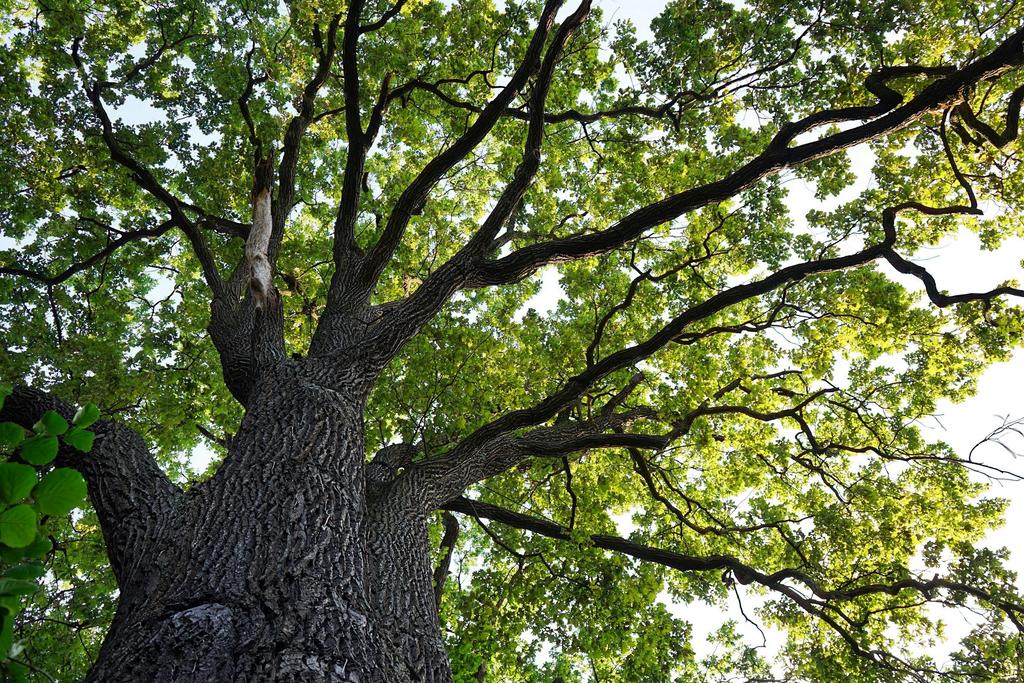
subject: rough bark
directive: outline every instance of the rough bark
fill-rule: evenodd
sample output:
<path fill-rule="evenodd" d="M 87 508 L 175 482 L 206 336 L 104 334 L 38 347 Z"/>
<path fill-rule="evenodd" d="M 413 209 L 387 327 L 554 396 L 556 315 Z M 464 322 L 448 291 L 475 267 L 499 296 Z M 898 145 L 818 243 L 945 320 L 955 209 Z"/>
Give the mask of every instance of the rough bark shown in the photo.
<path fill-rule="evenodd" d="M 384 641 L 380 650 L 390 661 L 383 662 L 386 680 L 442 683 L 452 679 L 444 644 L 441 637 L 432 581 L 433 571 L 429 546 L 427 514 L 407 496 L 398 494 L 372 501 L 368 509 L 366 533 L 368 556 L 370 560 L 368 584 L 372 616 L 376 631 Z"/>
<path fill-rule="evenodd" d="M 99 513 L 121 595 L 119 609 L 88 681 L 337 681 L 371 683 L 451 680 L 451 675 L 440 633 L 434 597 L 426 511 L 410 487 L 392 487 L 389 475 L 376 479 L 368 500 L 362 421 L 370 377 L 358 367 L 325 370 L 314 361 L 279 362 L 253 386 L 247 413 L 223 465 L 213 478 L 184 494 L 166 479 L 135 433 L 120 424 L 100 423 L 95 451 L 74 463 L 86 474 L 92 500 Z M 43 410 L 54 408 L 69 415 L 69 407 L 41 392 L 19 388 L 4 407 L 3 418 L 30 424 Z M 332 389 L 341 379 L 348 391 Z"/>
<path fill-rule="evenodd" d="M 168 480 L 149 453 L 141 437 L 131 430 L 115 422 L 99 421 L 90 428 L 96 435 L 92 451 L 87 456 L 64 448 L 59 454 L 57 464 L 73 466 L 82 472 L 88 483 L 89 498 L 97 512 L 107 546 L 112 569 L 122 591 L 131 586 L 142 584 L 157 560 L 151 558 L 160 551 L 160 539 L 166 527 L 172 526 L 185 495 Z M 26 387 L 15 387 L 13 394 L 7 398 L 0 413 L 0 422 L 13 421 L 29 429 L 44 412 L 53 409 L 70 421 L 75 411 L 68 404 L 43 392 Z M 123 602 L 130 602 L 130 596 L 124 596 Z"/>
<path fill-rule="evenodd" d="M 656 448 L 673 435 L 620 434 L 613 399 L 608 414 L 586 423 L 555 422 L 597 382 L 654 354 L 713 314 L 816 274 L 862 266 L 881 259 L 923 281 L 936 306 L 1024 293 L 1010 288 L 956 296 L 943 295 L 927 272 L 896 254 L 895 212 L 910 209 L 930 215 L 977 212 L 977 205 L 932 208 L 908 201 L 883 213 L 884 239 L 853 253 L 791 265 L 756 281 L 728 288 L 678 313 L 648 338 L 597 359 L 588 353 L 588 366 L 539 403 L 498 416 L 435 458 L 412 464 L 408 447 L 391 448 L 367 467 L 362 420 L 367 397 L 378 373 L 459 290 L 512 283 L 545 266 L 607 253 L 690 211 L 728 199 L 770 175 L 907 127 L 933 111 L 956 108 L 966 125 L 998 148 L 1017 135 L 1023 89 L 1014 90 L 1003 134 L 976 118 L 963 93 L 1024 63 L 1024 28 L 1015 32 L 990 53 L 960 67 L 889 67 L 865 82 L 878 104 L 822 110 L 785 125 L 761 152 L 722 178 L 643 206 L 601 230 L 521 246 L 500 257 L 496 242 L 540 169 L 545 124 L 560 120 L 546 111 L 546 98 L 565 45 L 589 14 L 590 1 L 584 0 L 551 37 L 560 1 L 547 0 L 521 61 L 464 132 L 419 171 L 391 209 L 377 241 L 364 252 L 355 237 L 366 156 L 379 132 L 388 102 L 424 85 L 417 80 L 393 90 L 385 77 L 365 127 L 361 116 L 358 39 L 398 14 L 405 0 L 399 0 L 376 21 L 362 23 L 362 0 L 355 0 L 323 30 L 315 27 L 316 70 L 302 91 L 284 139 L 274 195 L 273 152 L 265 155 L 247 104 L 259 77 L 252 72 L 239 103 L 256 153 L 252 227 L 220 221 L 246 240 L 246 257 L 225 281 L 202 232 L 218 220 L 175 196 L 119 139 L 102 97 L 117 84 L 88 79 L 77 39 L 72 51 L 112 160 L 171 215 L 158 228 L 129 232 L 102 251 L 51 277 L 22 267 L 1 271 L 57 284 L 135 239 L 162 235 L 174 227 L 186 234 L 211 292 L 210 336 L 220 354 L 226 386 L 248 410 L 225 461 L 212 479 L 184 493 L 167 480 L 137 434 L 116 423 L 99 423 L 95 451 L 74 461 L 87 478 L 122 597 L 114 621 L 88 681 L 257 681 L 440 682 L 452 679 L 440 632 L 436 606 L 444 572 L 434 582 L 427 522 L 436 505 L 561 539 L 572 538 L 565 528 L 460 497 L 469 485 L 507 470 L 529 456 L 560 456 L 589 447 Z M 281 302 L 273 283 L 275 262 L 295 196 L 302 135 L 316 118 L 314 103 L 340 51 L 348 150 L 331 252 L 336 267 L 325 306 L 305 360 L 285 360 Z M 374 288 L 435 186 L 510 114 L 529 122 L 521 162 L 473 238 L 404 300 L 371 307 Z M 751 573 L 724 556 L 691 559 L 611 537 L 594 536 L 594 545 L 685 571 L 730 569 L 741 579 L 770 584 L 778 577 Z M 71 415 L 66 405 L 40 392 L 19 388 L 0 416 L 29 426 L 46 408 Z M 927 76 L 931 83 L 907 99 L 885 83 L 909 75 Z M 826 123 L 860 122 L 806 143 L 795 140 Z M 634 107 L 589 115 L 663 114 Z M 532 82 L 526 108 L 514 104 Z M 159 58 L 160 52 L 138 66 L 135 75 Z"/>

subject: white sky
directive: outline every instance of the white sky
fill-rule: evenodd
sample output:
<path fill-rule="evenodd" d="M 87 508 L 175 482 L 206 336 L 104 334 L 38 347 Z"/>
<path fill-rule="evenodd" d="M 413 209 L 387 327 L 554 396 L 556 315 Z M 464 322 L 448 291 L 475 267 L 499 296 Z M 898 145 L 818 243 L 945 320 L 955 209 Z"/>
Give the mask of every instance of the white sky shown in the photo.
<path fill-rule="evenodd" d="M 1024 352 L 1017 352 L 1012 361 L 989 368 L 981 380 L 975 397 L 959 405 L 943 402 L 931 428 L 930 438 L 947 442 L 964 455 L 999 424 L 1003 416 L 1024 417 L 1024 409 L 1016 400 L 1018 385 L 1024 374 Z M 1024 240 L 1010 239 L 996 252 L 982 252 L 976 236 L 966 231 L 957 238 L 913 256 L 915 261 L 925 262 L 943 289 L 952 292 L 983 291 L 1011 278 L 1024 279 L 1019 256 L 1024 253 Z M 787 179 L 791 213 L 798 227 L 805 224 L 803 217 L 812 208 L 831 208 L 856 196 L 869 181 L 869 171 L 873 158 L 865 146 L 850 150 L 852 167 L 859 172 L 859 181 L 839 197 L 823 203 L 814 199 L 812 187 L 788 173 Z M 760 632 L 745 622 L 733 602 L 733 608 L 724 615 L 721 608 L 702 605 L 672 605 L 672 610 L 694 625 L 694 646 L 699 654 L 708 653 L 711 646 L 702 640 L 726 619 L 735 618 L 748 643 L 754 645 L 762 643 Z M 606 24 L 621 19 L 632 19 L 641 38 L 650 38 L 649 23 L 666 4 L 663 0 L 599 0 Z M 988 536 L 988 545 L 1014 547 L 1015 530 L 1024 525 L 1024 483 L 994 485 L 992 494 L 1012 500 L 1007 525 Z M 555 269 L 547 269 L 543 274 L 543 288 L 527 305 L 540 311 L 551 310 L 562 295 Z M 149 108 L 137 100 L 120 109 L 117 113 L 128 120 L 147 118 Z M 966 622 L 957 623 L 955 615 L 945 612 L 944 617 L 954 616 L 947 625 L 952 647 L 968 627 Z M 913 290 L 924 291 L 918 281 L 889 269 L 888 274 Z M 1024 576 L 1024 552 L 1016 552 L 1009 565 Z M 199 449 L 194 467 L 203 470 L 212 454 L 205 449 Z M 749 616 L 762 600 L 746 594 L 743 605 Z M 770 648 L 781 643 L 781 636 L 766 628 Z M 576 2 L 568 0 L 560 13 L 560 19 L 575 9 Z M 1024 438 L 1013 444 L 1024 452 Z"/>
<path fill-rule="evenodd" d="M 945 441 L 964 454 L 1000 423 L 1000 416 L 1021 417 L 1024 411 L 1018 399 L 1021 380 L 1024 376 L 1024 352 L 1017 352 L 1012 361 L 991 367 L 980 380 L 977 396 L 959 405 L 944 403 L 932 430 L 932 439 Z M 913 256 L 915 261 L 926 262 L 942 288 L 951 292 L 982 291 L 1010 278 L 1024 280 L 1020 259 L 1024 251 L 1024 240 L 1010 240 L 997 252 L 982 252 L 974 235 L 965 232 L 961 237 Z M 1015 547 L 1016 529 L 1024 528 L 1024 483 L 996 485 L 991 493 L 1011 500 L 1007 526 L 988 535 L 988 544 L 994 547 L 1002 546 Z M 598 1 L 605 10 L 605 22 L 628 18 L 634 22 L 641 37 L 649 37 L 648 24 L 665 4 L 662 0 Z M 719 625 L 724 618 L 721 609 L 691 605 L 673 607 L 695 626 L 695 643 L 698 653 L 707 652 L 709 646 L 700 642 L 702 635 Z M 794 179 L 789 183 L 792 214 L 798 223 L 807 210 L 821 205 L 814 200 L 812 190 L 802 181 Z M 555 272 L 549 269 L 544 276 L 544 287 L 529 305 L 541 311 L 551 308 L 561 293 Z M 870 153 L 863 149 L 854 149 L 851 154 L 854 168 L 861 170 L 861 179 L 854 191 L 859 192 L 866 179 L 865 173 L 870 163 Z M 119 109 L 118 114 L 129 120 L 147 118 L 146 106 L 137 101 Z M 726 616 L 736 619 L 752 645 L 762 640 L 756 630 L 745 625 L 737 610 Z M 1009 564 L 1020 574 L 1024 574 L 1024 552 L 1017 551 Z M 890 271 L 891 275 L 913 289 L 921 289 L 917 281 Z M 743 601 L 748 614 L 758 601 L 748 597 Z M 573 11 L 576 3 L 569 0 L 562 14 Z M 951 623 L 950 636 L 957 637 L 959 629 Z M 199 462 L 209 457 L 209 453 L 197 452 Z M 1024 451 L 1024 439 L 1015 444 Z M 201 469 L 206 463 L 196 462 Z"/>
<path fill-rule="evenodd" d="M 963 455 L 1001 423 L 1003 416 L 1024 417 L 1024 408 L 1019 401 L 1021 380 L 1024 376 L 1024 352 L 1018 350 L 1011 361 L 990 367 L 980 380 L 976 396 L 960 404 L 943 402 L 928 435 L 931 439 L 945 441 Z M 1024 239 L 1007 240 L 997 252 L 983 252 L 975 234 L 963 231 L 961 235 L 913 256 L 914 261 L 925 263 L 941 288 L 951 292 L 984 291 L 1008 279 L 1024 280 L 1020 259 L 1024 251 Z M 1019 550 L 1019 529 L 1024 527 L 1024 483 L 994 484 L 991 494 L 1011 500 L 1006 526 L 989 534 L 986 544 L 992 547 L 1005 546 L 1015 550 L 1008 565 L 1019 573 L 1018 585 L 1024 587 L 1024 553 Z M 663 0 L 597 0 L 605 11 L 605 22 L 629 18 L 635 24 L 641 38 L 650 38 L 649 23 L 666 4 Z M 674 610 L 693 624 L 696 650 L 700 654 L 711 651 L 708 644 L 699 642 L 701 638 L 719 625 L 724 617 L 719 608 L 697 605 L 675 606 Z M 809 209 L 825 207 L 814 199 L 812 187 L 794 177 L 788 184 L 791 212 L 798 226 Z M 861 179 L 839 199 L 844 200 L 854 197 L 867 184 L 872 155 L 864 146 L 850 150 L 853 167 Z M 970 625 L 946 611 L 947 633 L 951 642 L 936 652 L 952 648 Z M 727 616 L 737 620 L 748 644 L 761 644 L 761 635 L 744 621 L 736 608 Z M 548 275 L 541 295 L 540 308 L 558 294 L 557 280 Z M 924 291 L 917 280 L 888 269 L 888 274 L 913 290 Z M 744 597 L 744 608 L 749 616 L 760 601 L 752 597 Z M 770 648 L 780 642 L 779 636 L 767 630 Z M 1006 442 L 1024 452 L 1024 439 Z M 1001 462 L 1013 470 L 1015 465 L 1005 458 Z M 1024 460 L 1016 468 L 1024 471 Z M 983 448 L 999 448 L 992 444 Z"/>

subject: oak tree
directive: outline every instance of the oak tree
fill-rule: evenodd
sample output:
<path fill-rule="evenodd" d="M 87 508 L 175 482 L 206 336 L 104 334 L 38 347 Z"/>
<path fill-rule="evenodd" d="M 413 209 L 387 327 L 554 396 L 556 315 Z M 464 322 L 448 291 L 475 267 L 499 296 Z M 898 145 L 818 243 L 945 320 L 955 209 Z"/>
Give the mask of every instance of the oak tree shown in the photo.
<path fill-rule="evenodd" d="M 1006 506 L 986 490 L 984 477 L 1015 477 L 999 448 L 959 454 L 920 428 L 941 400 L 967 398 L 985 366 L 1009 357 L 1024 324 L 1012 282 L 988 291 L 948 291 L 913 256 L 959 231 L 976 231 L 986 250 L 1023 231 L 1024 187 L 1018 131 L 1024 88 L 1024 5 L 1006 0 L 670 0 L 645 37 L 588 1 L 392 0 L 235 1 L 5 0 L 0 31 L 0 230 L 1 372 L 16 385 L 0 417 L 28 428 L 48 409 L 71 419 L 73 402 L 101 403 L 91 453 L 62 449 L 55 464 L 83 472 L 92 508 L 52 522 L 48 590 L 18 616 L 22 660 L 34 670 L 93 681 L 321 681 L 1014 680 L 1022 675 L 1024 603 L 1002 553 L 980 543 Z M 785 635 L 771 655 L 750 646 L 727 619 L 711 652 L 695 650 L 696 603 L 714 604 Z M 942 640 L 943 607 L 971 615 L 960 643 Z M 795 178 L 812 186 L 822 204 L 803 217 L 788 190 Z M 214 455 L 202 472 L 189 469 L 199 446 Z"/>

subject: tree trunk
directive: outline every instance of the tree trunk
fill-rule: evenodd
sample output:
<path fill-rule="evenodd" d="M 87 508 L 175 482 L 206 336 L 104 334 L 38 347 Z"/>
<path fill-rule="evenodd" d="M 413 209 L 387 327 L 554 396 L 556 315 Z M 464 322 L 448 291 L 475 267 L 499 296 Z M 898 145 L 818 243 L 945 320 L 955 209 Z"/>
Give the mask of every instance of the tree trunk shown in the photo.
<path fill-rule="evenodd" d="M 369 594 L 375 631 L 384 642 L 381 653 L 395 658 L 381 663 L 388 681 L 414 681 L 428 683 L 440 683 L 453 680 L 441 636 L 434 591 L 426 514 L 409 497 L 396 493 L 372 501 L 367 520 L 367 534 Z"/>
<path fill-rule="evenodd" d="M 368 384 L 354 371 L 349 394 L 325 388 L 305 362 L 288 361 L 273 368 L 254 388 L 245 418 L 217 475 L 186 494 L 162 523 L 135 540 L 134 565 L 121 573 L 121 605 L 88 681 L 336 681 L 372 683 L 451 680 L 433 601 L 426 514 L 411 496 L 382 489 L 369 505 L 366 496 L 363 414 Z"/>

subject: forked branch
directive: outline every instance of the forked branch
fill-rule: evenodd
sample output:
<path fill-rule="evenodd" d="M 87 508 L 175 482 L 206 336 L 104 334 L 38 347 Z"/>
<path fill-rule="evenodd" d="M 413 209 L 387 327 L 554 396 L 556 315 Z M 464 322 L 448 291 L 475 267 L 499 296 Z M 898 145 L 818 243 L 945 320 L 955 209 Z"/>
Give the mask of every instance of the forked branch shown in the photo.
<path fill-rule="evenodd" d="M 981 294 L 946 295 L 939 293 L 932 277 L 921 267 L 902 260 L 893 249 L 897 241 L 896 220 L 899 212 L 911 210 L 932 216 L 971 212 L 973 208 L 961 206 L 932 207 L 916 202 L 906 202 L 883 211 L 882 222 L 884 237 L 882 241 L 851 254 L 791 265 L 759 280 L 726 289 L 687 309 L 645 340 L 629 347 L 621 349 L 587 365 L 583 371 L 568 380 L 557 390 L 535 405 L 507 413 L 474 431 L 437 461 L 424 464 L 429 471 L 434 502 L 459 495 L 469 484 L 499 473 L 513 466 L 523 455 L 517 440 L 509 436 L 513 432 L 547 422 L 578 400 L 600 379 L 648 358 L 672 342 L 680 341 L 691 326 L 745 301 L 768 294 L 811 276 L 864 266 L 880 258 L 895 260 L 926 281 L 930 295 L 939 306 L 964 301 L 989 301 L 1004 294 L 1024 296 L 1024 291 L 1011 288 L 1002 288 Z M 724 407 L 727 412 L 745 412 L 754 417 L 759 416 L 742 407 Z M 779 416 L 795 416 L 791 412 Z"/>
<path fill-rule="evenodd" d="M 881 98 L 875 106 L 829 110 L 817 113 L 784 127 L 762 153 L 740 168 L 718 181 L 687 190 L 636 210 L 605 230 L 526 246 L 504 257 L 483 263 L 468 275 L 464 285 L 473 287 L 503 284 L 520 280 L 542 266 L 599 255 L 620 247 L 655 227 L 699 208 L 726 200 L 766 177 L 783 169 L 800 165 L 874 139 L 908 126 L 929 113 L 960 102 L 964 92 L 979 83 L 995 78 L 1010 69 L 1024 63 L 1024 29 L 1019 29 L 992 52 L 935 80 L 907 102 L 884 83 L 901 74 L 889 72 L 877 77 L 872 90 Z M 875 117 L 860 125 L 795 146 L 788 146 L 797 134 L 809 131 L 823 123 L 855 118 L 861 115 Z M 947 69 L 907 67 L 902 75 L 945 73 Z"/>
<path fill-rule="evenodd" d="M 151 559 L 157 555 L 158 531 L 171 523 L 183 494 L 164 474 L 137 433 L 125 426 L 115 422 L 101 420 L 90 428 L 96 435 L 93 448 L 87 455 L 63 452 L 59 456 L 80 471 L 87 480 L 89 497 L 98 515 L 114 573 L 119 585 L 123 587 L 130 583 Z M 54 410 L 70 421 L 74 412 L 68 404 L 42 391 L 18 386 L 6 400 L 0 412 L 0 421 L 12 421 L 28 429 L 46 410 Z"/>
<path fill-rule="evenodd" d="M 361 269 L 361 280 L 372 287 L 394 253 L 411 218 L 426 200 L 430 191 L 454 165 L 475 149 L 490 132 L 505 110 L 536 71 L 556 13 L 562 0 L 548 0 L 544 6 L 538 26 L 533 35 L 524 57 L 501 91 L 487 104 L 473 123 L 455 142 L 426 165 L 400 196 L 393 208 L 380 238 L 367 255 Z"/>
<path fill-rule="evenodd" d="M 967 601 L 957 595 L 968 596 L 1001 612 L 1020 633 L 1024 634 L 1024 606 L 1000 595 L 998 586 L 990 590 L 937 576 L 927 580 L 913 577 L 908 570 L 890 582 L 879 582 L 875 576 L 859 581 L 847 581 L 842 588 L 827 588 L 806 571 L 788 568 L 768 573 L 757 570 L 735 557 L 727 555 L 696 556 L 663 549 L 609 535 L 595 534 L 588 537 L 594 547 L 626 555 L 641 561 L 653 563 L 684 572 L 725 571 L 723 580 L 734 581 L 740 584 L 757 584 L 788 598 L 806 612 L 828 624 L 856 653 L 886 667 L 901 670 L 913 670 L 909 665 L 890 653 L 865 647 L 855 634 L 859 623 L 844 611 L 843 606 L 865 596 L 884 595 L 896 598 L 906 592 L 916 593 L 931 601 L 940 590 L 948 595 L 942 602 L 962 604 Z M 512 511 L 492 504 L 460 497 L 444 504 L 440 508 L 475 518 L 495 521 L 508 526 L 562 541 L 574 541 L 567 529 L 551 521 Z"/>

